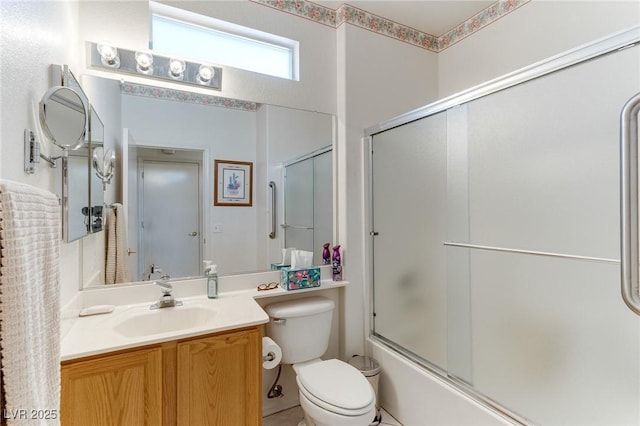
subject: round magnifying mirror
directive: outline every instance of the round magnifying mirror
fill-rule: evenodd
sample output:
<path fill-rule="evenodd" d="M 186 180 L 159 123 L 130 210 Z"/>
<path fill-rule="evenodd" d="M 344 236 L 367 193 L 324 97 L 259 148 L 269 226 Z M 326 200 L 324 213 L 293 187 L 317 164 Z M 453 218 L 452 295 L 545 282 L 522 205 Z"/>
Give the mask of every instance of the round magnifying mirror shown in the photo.
<path fill-rule="evenodd" d="M 87 118 L 87 108 L 83 100 L 79 94 L 69 87 L 55 86 L 48 90 L 44 95 L 40 103 L 40 121 L 45 132 L 54 144 L 64 149 L 76 149 L 83 145 L 85 137 Z"/>

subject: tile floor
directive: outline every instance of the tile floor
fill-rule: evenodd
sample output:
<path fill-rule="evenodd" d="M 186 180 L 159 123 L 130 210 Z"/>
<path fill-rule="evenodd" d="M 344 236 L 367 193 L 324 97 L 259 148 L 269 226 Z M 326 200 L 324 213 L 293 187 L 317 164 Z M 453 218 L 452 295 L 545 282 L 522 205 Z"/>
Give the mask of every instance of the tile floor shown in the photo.
<path fill-rule="evenodd" d="M 303 413 L 300 405 L 292 408 L 279 412 L 263 418 L 263 426 L 297 426 L 299 421 L 303 418 Z M 382 418 L 381 425 L 403 426 L 383 409 L 381 410 Z"/>

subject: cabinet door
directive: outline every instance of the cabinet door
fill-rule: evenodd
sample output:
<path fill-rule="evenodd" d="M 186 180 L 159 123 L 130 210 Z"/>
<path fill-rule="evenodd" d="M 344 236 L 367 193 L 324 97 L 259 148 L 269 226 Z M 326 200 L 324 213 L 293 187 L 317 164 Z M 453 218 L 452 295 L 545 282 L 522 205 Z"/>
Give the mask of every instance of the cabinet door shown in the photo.
<path fill-rule="evenodd" d="M 161 425 L 162 419 L 162 353 L 160 348 L 150 348 L 63 365 L 61 371 L 61 423 L 66 426 L 80 426 L 121 425 L 125 426 L 142 425 Z"/>
<path fill-rule="evenodd" d="M 178 343 L 177 355 L 178 359 L 177 376 L 178 391 L 177 396 L 177 425 L 197 425 L 244 426 L 261 424 L 261 369 L 260 332 L 257 328 Z"/>

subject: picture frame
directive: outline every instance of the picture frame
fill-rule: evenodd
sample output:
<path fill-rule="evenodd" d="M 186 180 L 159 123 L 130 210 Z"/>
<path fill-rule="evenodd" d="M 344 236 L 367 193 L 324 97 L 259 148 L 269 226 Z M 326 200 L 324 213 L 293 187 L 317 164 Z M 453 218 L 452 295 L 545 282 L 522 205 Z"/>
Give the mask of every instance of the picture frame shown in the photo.
<path fill-rule="evenodd" d="M 225 160 L 215 160 L 214 175 L 214 206 L 252 207 L 253 167 L 253 162 L 248 162 Z"/>

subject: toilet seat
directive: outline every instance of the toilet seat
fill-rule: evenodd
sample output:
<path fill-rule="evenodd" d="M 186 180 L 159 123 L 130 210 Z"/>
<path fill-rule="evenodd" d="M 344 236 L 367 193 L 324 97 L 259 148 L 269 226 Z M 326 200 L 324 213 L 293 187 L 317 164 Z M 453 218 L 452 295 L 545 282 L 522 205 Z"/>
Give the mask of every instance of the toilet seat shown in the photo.
<path fill-rule="evenodd" d="M 313 403 L 322 408 L 333 413 L 346 416 L 356 416 L 366 414 L 375 403 L 375 397 L 372 387 L 364 376 L 355 368 L 348 364 L 336 359 L 313 363 L 300 367 L 297 372 L 297 380 L 300 392 Z"/>

